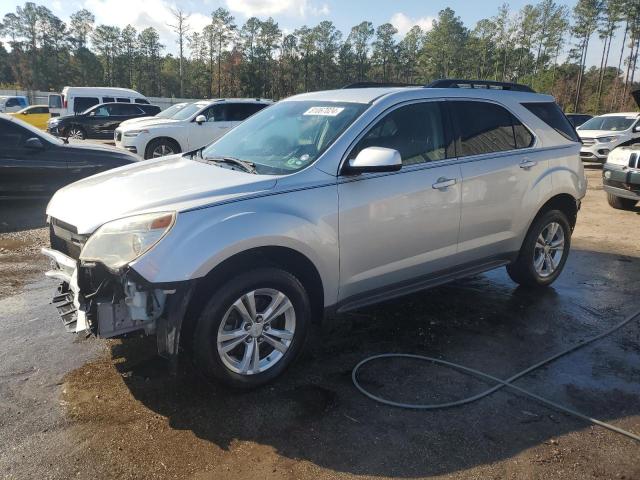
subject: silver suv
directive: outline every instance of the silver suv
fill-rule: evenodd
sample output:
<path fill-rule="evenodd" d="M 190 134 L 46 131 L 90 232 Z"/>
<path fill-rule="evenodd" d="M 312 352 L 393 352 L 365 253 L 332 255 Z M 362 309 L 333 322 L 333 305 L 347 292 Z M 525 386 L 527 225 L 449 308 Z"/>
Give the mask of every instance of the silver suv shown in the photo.
<path fill-rule="evenodd" d="M 298 95 L 264 109 L 215 142 L 197 151 L 138 163 L 102 173 L 58 190 L 48 206 L 52 248 L 44 250 L 55 266 L 47 275 L 63 280 L 54 301 L 68 329 L 108 338 L 138 331 L 156 335 L 159 353 L 176 361 L 180 352 L 187 352 L 202 373 L 235 386 L 254 387 L 280 375 L 302 350 L 311 323 L 327 315 L 343 312 L 505 265 L 513 281 L 532 287 L 549 286 L 560 274 L 568 256 L 571 236 L 586 184 L 576 132 L 550 96 L 535 94 L 520 86 L 482 85 L 461 82 L 438 84 L 447 88 L 355 88 Z"/>

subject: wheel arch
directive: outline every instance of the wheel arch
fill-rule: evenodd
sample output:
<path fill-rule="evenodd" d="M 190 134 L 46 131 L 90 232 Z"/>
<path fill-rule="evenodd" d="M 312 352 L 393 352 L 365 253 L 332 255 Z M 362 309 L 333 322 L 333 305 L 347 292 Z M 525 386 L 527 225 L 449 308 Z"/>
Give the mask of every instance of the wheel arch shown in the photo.
<path fill-rule="evenodd" d="M 180 339 L 183 348 L 188 348 L 195 330 L 196 322 L 212 291 L 235 272 L 262 267 L 274 267 L 283 269 L 298 278 L 308 293 L 312 309 L 313 320 L 317 322 L 322 319 L 324 308 L 324 286 L 320 273 L 314 264 L 306 255 L 290 247 L 278 246 L 264 246 L 253 248 L 234 254 L 217 265 L 204 276 L 200 278 L 195 282 L 190 302 L 186 309 L 181 328 Z"/>
<path fill-rule="evenodd" d="M 178 140 L 174 138 L 167 135 L 163 135 L 152 138 L 146 144 L 144 148 L 144 158 L 146 159 L 150 158 L 147 156 L 149 149 L 150 145 L 154 142 L 161 140 L 167 141 L 177 146 L 178 151 L 174 153 L 182 153 L 184 150 L 182 146 Z"/>

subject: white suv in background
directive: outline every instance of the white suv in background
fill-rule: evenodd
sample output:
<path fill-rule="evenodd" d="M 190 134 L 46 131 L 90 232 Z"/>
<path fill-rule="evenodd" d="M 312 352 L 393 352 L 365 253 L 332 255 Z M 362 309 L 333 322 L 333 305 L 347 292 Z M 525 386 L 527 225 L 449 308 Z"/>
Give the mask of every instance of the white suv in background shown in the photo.
<path fill-rule="evenodd" d="M 198 149 L 216 140 L 250 116 L 273 103 L 271 100 L 259 99 L 216 99 L 200 101 L 190 104 L 176 113 L 170 118 L 159 119 L 143 125 L 133 125 L 121 127 L 115 130 L 114 140 L 117 147 L 123 148 L 146 159 L 155 158 Z"/>
<path fill-rule="evenodd" d="M 609 154 L 613 149 L 617 147 L 630 145 L 640 141 L 640 115 L 636 112 L 630 112 L 626 113 L 615 113 L 598 116 L 589 120 L 576 129 L 577 132 L 583 144 L 580 153 L 582 160 L 602 163 L 606 162 Z"/>

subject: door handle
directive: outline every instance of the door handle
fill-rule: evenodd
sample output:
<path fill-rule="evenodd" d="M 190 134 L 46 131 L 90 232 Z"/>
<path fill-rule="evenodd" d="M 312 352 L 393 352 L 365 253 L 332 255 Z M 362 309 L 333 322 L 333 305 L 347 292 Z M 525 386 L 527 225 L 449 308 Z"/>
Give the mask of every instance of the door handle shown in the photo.
<path fill-rule="evenodd" d="M 432 188 L 435 189 L 442 190 L 447 188 L 447 187 L 455 185 L 457 182 L 456 178 L 452 179 L 441 177 L 435 182 L 437 183 L 432 184 Z"/>
<path fill-rule="evenodd" d="M 536 161 L 530 160 L 525 158 L 525 159 L 520 162 L 519 165 L 520 168 L 527 170 L 537 165 L 538 162 Z"/>

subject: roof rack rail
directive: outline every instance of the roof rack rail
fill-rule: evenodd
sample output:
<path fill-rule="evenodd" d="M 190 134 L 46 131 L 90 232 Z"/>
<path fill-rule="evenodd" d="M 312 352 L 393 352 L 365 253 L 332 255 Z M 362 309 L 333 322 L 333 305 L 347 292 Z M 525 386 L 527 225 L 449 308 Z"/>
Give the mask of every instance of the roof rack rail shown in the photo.
<path fill-rule="evenodd" d="M 450 79 L 440 79 L 434 81 L 427 85 L 425 85 L 425 88 L 478 88 L 504 90 L 537 93 L 532 88 L 526 85 L 516 83 L 485 80 Z"/>
<path fill-rule="evenodd" d="M 361 82 L 357 82 L 345 85 L 342 89 L 368 88 L 378 88 L 401 87 L 422 87 L 423 85 L 405 83 L 383 82 L 377 82 L 363 81 Z"/>

